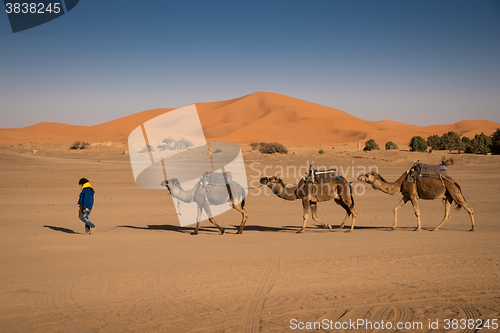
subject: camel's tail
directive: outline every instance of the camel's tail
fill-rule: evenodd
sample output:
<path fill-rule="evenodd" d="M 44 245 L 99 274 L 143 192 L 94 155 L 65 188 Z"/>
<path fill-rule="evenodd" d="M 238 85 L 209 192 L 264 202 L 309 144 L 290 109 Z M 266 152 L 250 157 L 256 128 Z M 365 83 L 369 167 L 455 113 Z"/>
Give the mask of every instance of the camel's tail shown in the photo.
<path fill-rule="evenodd" d="M 465 197 L 463 195 L 461 188 L 459 184 L 455 182 L 454 184 L 457 186 L 463 199 L 465 200 L 463 201 L 466 201 Z M 460 204 L 455 200 L 456 207 L 455 208 L 456 210 L 460 210 L 463 206 Z"/>
<path fill-rule="evenodd" d="M 353 192 L 351 184 L 351 182 L 348 182 L 350 193 L 351 200 L 351 204 L 349 208 L 352 209 L 354 206 Z"/>

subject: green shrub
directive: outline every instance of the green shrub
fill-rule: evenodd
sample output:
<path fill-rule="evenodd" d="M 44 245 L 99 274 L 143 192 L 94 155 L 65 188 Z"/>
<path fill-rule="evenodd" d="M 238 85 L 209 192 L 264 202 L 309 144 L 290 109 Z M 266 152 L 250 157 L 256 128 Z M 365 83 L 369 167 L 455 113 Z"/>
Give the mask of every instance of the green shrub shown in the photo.
<path fill-rule="evenodd" d="M 498 129 L 492 134 L 491 143 L 491 152 L 495 154 L 500 154 L 500 129 L 496 128 Z"/>
<path fill-rule="evenodd" d="M 462 140 L 464 148 L 464 152 L 467 153 L 472 153 L 472 142 L 470 138 L 464 136 L 463 138 L 462 136 Z"/>
<path fill-rule="evenodd" d="M 365 146 L 363 150 L 369 151 L 372 150 L 380 150 L 380 149 L 378 145 L 375 141 L 376 140 L 371 139 L 365 142 Z"/>
<path fill-rule="evenodd" d="M 492 143 L 492 137 L 487 136 L 482 132 L 480 135 L 476 134 L 474 139 L 471 140 L 472 149 L 473 153 L 485 154 L 490 151 L 490 147 Z"/>
<path fill-rule="evenodd" d="M 324 150 L 322 149 L 320 149 L 319 152 L 319 154 L 324 154 Z"/>
<path fill-rule="evenodd" d="M 424 152 L 427 150 L 428 146 L 427 142 L 420 136 L 415 136 L 413 137 L 412 137 L 409 144 L 410 150 L 411 151 L 415 151 Z"/>
<path fill-rule="evenodd" d="M 264 143 L 260 143 L 260 146 L 259 151 L 264 154 L 276 154 L 274 153 L 286 154 L 288 153 L 288 149 L 283 145 L 282 144 L 277 142 L 268 143 L 262 142 Z"/>
<path fill-rule="evenodd" d="M 438 135 L 432 135 L 427 138 L 427 143 L 432 149 L 437 150 L 444 149 L 441 141 L 441 137 Z"/>
<path fill-rule="evenodd" d="M 395 149 L 399 149 L 397 145 L 391 141 L 387 142 L 385 145 L 385 149 L 388 150 Z"/>
<path fill-rule="evenodd" d="M 450 151 L 450 152 L 454 149 L 458 150 L 461 142 L 461 138 L 460 137 L 456 132 L 450 131 L 450 132 L 443 134 L 441 138 L 441 142 L 445 150 L 446 149 Z"/>

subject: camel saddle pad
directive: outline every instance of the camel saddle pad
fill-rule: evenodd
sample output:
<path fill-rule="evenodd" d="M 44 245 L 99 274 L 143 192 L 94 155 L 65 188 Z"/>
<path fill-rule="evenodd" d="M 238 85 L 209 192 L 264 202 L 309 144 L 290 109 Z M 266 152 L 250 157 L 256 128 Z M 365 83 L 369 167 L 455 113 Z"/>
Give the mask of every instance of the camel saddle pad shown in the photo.
<path fill-rule="evenodd" d="M 224 176 L 223 173 L 210 172 L 206 172 L 205 176 L 208 180 L 208 184 L 213 185 L 226 185 L 226 181 Z M 228 182 L 232 180 L 232 175 L 230 171 L 226 171 L 225 174 Z"/>
<path fill-rule="evenodd" d="M 447 177 L 446 166 L 442 165 L 429 165 L 420 163 L 416 163 L 411 169 L 407 177 L 407 181 L 412 182 L 416 182 L 420 181 L 422 177 L 426 177 L 439 179 L 441 177 Z"/>
<path fill-rule="evenodd" d="M 315 181 L 319 183 L 331 182 L 339 179 L 336 169 L 332 169 L 328 170 L 320 171 L 315 171 L 314 173 L 315 177 Z"/>

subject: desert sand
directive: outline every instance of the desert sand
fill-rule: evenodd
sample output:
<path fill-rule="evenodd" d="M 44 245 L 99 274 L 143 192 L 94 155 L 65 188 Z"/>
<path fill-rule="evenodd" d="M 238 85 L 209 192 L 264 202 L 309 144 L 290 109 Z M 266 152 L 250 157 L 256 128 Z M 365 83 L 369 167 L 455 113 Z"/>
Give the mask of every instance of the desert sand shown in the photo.
<path fill-rule="evenodd" d="M 451 218 L 438 232 L 428 232 L 440 223 L 445 209 L 440 199 L 420 202 L 423 231 L 413 232 L 417 220 L 409 203 L 399 211 L 399 229 L 392 231 L 393 210 L 402 196 L 389 196 L 361 183 L 353 183 L 355 205 L 358 215 L 353 233 L 338 228 L 346 212 L 333 202 L 318 203 L 319 219 L 334 226 L 332 231 L 319 227 L 311 218 L 304 234 L 296 234 L 302 224 L 302 207 L 300 201 L 284 202 L 263 188 L 249 190 L 246 205 L 249 217 L 242 235 L 235 235 L 242 216 L 232 209 L 214 219 L 227 230 L 223 236 L 206 220 L 197 236 L 190 235 L 194 226 L 180 227 L 172 198 L 167 191 L 141 189 L 135 184 L 127 151 L 127 134 L 143 122 L 171 109 L 149 110 L 95 126 L 76 126 L 53 123 L 43 123 L 19 129 L 0 129 L 0 171 L 2 175 L 0 198 L 0 332 L 268 332 L 311 331 L 315 322 L 322 324 L 315 331 L 352 332 L 474 332 L 480 320 L 492 324 L 500 319 L 500 226 L 499 222 L 500 156 L 459 154 L 442 151 L 429 154 L 404 151 L 412 135 L 442 134 L 450 130 L 473 137 L 477 133 L 491 134 L 500 124 L 483 120 L 464 121 L 454 124 L 422 127 L 390 121 L 365 121 L 339 110 L 277 94 L 257 93 L 229 101 L 196 104 L 207 140 L 237 142 L 243 151 L 249 187 L 259 186 L 258 178 L 280 173 L 286 183 L 294 184 L 303 176 L 308 164 L 328 168 L 336 166 L 349 181 L 355 181 L 358 173 L 374 168 L 389 181 L 394 181 L 416 161 L 438 165 L 443 157 L 456 160 L 447 171 L 461 186 L 465 198 L 475 212 L 477 232 L 470 232 L 470 218 L 464 210 L 452 212 Z M 84 235 L 84 225 L 77 217 L 78 179 L 87 177 L 96 191 L 96 202 L 90 218 L 98 227 L 92 235 Z M 251 141 L 279 141 L 289 146 L 289 155 L 263 155 L 249 148 Z M 373 138 L 382 146 L 391 139 L 402 151 L 356 151 L 357 144 Z M 379 331 L 363 325 L 354 328 L 349 324 L 358 320 L 372 321 L 372 325 L 387 323 Z M 67 150 L 76 139 L 93 144 L 86 150 Z M 468 327 L 445 327 L 454 321 L 467 320 Z M 407 329 L 396 329 L 397 323 L 408 324 Z"/>
<path fill-rule="evenodd" d="M 257 186 L 260 176 L 276 173 L 283 167 L 302 167 L 313 161 L 316 166 L 337 166 L 351 182 L 357 178 L 352 173 L 374 165 L 386 179 L 393 181 L 416 160 L 438 164 L 443 156 L 456 159 L 448 173 L 461 185 L 465 197 L 475 212 L 477 232 L 469 232 L 470 222 L 467 212 L 453 210 L 451 219 L 437 232 L 428 232 L 441 221 L 444 209 L 440 200 L 420 201 L 423 231 L 413 232 L 417 220 L 409 203 L 399 211 L 399 229 L 392 231 L 393 211 L 401 196 L 390 196 L 356 182 L 358 194 L 353 197 L 359 214 L 353 233 L 320 228 L 311 219 L 304 234 L 296 234 L 302 223 L 300 202 L 286 202 L 263 191 L 250 190 L 247 198 L 248 222 L 242 235 L 234 235 L 242 216 L 233 209 L 215 218 L 227 230 L 223 236 L 207 221 L 203 221 L 199 236 L 191 236 L 192 227 L 179 227 L 172 199 L 167 192 L 141 189 L 135 185 L 128 157 L 119 149 L 103 151 L 97 150 L 39 152 L 35 155 L 29 149 L 6 147 L 0 149 L 0 169 L 2 176 L 0 199 L 1 228 L 0 313 L 0 332 L 293 332 L 293 323 L 321 322 L 342 323 L 362 319 L 374 322 L 422 324 L 422 328 L 376 330 L 388 332 L 471 332 L 475 329 L 445 329 L 445 320 L 478 319 L 500 319 L 500 227 L 499 222 L 500 156 L 412 153 L 405 151 L 385 151 L 373 152 L 328 150 L 320 157 L 316 148 L 290 147 L 296 154 L 266 156 L 251 151 L 245 144 L 243 150 L 250 186 Z M 82 235 L 85 225 L 77 218 L 78 178 L 88 177 L 96 191 L 96 203 L 90 218 L 98 227 L 92 235 Z M 344 210 L 332 202 L 318 204 L 319 218 L 336 228 L 344 217 Z M 363 326 L 357 328 L 318 330 L 340 332 L 371 332 Z M 283 180 L 294 184 L 302 175 L 289 171 Z M 437 320 L 439 328 L 431 331 L 428 324 Z"/>

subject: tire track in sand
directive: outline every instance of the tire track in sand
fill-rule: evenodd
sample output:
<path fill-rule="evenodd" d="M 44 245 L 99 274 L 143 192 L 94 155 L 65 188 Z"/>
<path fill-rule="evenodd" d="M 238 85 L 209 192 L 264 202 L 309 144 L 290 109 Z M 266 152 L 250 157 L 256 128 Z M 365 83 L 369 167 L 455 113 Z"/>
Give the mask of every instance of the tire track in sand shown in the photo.
<path fill-rule="evenodd" d="M 89 282 L 85 280 L 90 276 L 78 276 L 78 277 L 66 280 L 53 282 L 41 292 L 40 309 L 54 321 L 52 322 L 60 322 L 66 320 L 72 322 L 80 320 L 85 320 L 89 321 L 94 319 L 85 306 L 85 302 L 81 303 L 77 299 L 79 295 L 77 291 L 83 292 L 84 286 Z M 109 288 L 108 282 L 102 278 L 93 276 L 93 283 L 100 281 L 103 286 L 99 288 L 94 287 L 101 296 L 107 292 Z"/>
<path fill-rule="evenodd" d="M 279 257 L 276 253 L 268 264 L 266 269 L 255 290 L 251 297 L 251 301 L 246 314 L 247 319 L 245 326 L 240 330 L 249 333 L 259 332 L 261 325 L 261 319 L 267 296 L 273 287 L 280 270 L 280 262 Z"/>
<path fill-rule="evenodd" d="M 465 304 L 457 304 L 461 312 L 465 315 L 466 322 L 467 324 L 469 319 L 473 319 L 474 321 L 474 326 L 476 326 L 476 319 L 480 318 L 481 314 L 478 310 Z M 460 331 L 462 333 L 470 333 L 478 331 L 474 328 L 466 328 Z"/>
<path fill-rule="evenodd" d="M 161 317 L 167 320 L 172 320 L 164 312 L 171 302 L 186 304 L 186 308 L 193 308 L 192 303 L 188 300 L 181 293 L 177 292 L 177 285 L 198 266 L 202 259 L 198 258 L 189 265 L 177 264 L 168 266 L 168 268 L 156 269 L 146 276 L 144 284 L 145 288 L 145 294 L 136 294 L 134 304 L 135 306 L 129 314 L 130 318 L 142 318 L 139 326 L 138 321 L 130 320 L 126 327 L 133 331 L 145 330 L 149 330 L 148 326 L 148 322 L 154 322 Z M 192 325 L 191 323 L 186 323 L 186 329 Z"/>
<path fill-rule="evenodd" d="M 363 306 L 353 308 L 346 310 L 342 316 L 337 319 L 339 321 L 348 321 L 349 319 L 355 322 L 359 319 L 363 319 L 367 322 L 371 322 L 374 325 L 383 321 L 386 323 L 389 322 L 394 326 L 391 329 L 376 329 L 368 324 L 353 330 L 349 330 L 349 332 L 364 333 L 375 331 L 380 332 L 394 332 L 398 330 L 394 327 L 399 322 L 405 323 L 407 322 L 411 322 L 414 317 L 414 310 L 406 305 L 398 304 L 393 304 L 391 305 L 385 305 Z"/>

